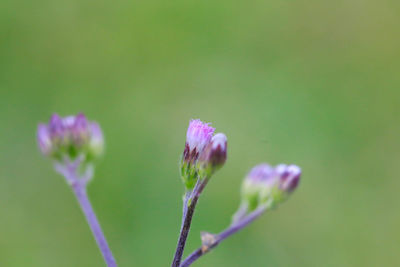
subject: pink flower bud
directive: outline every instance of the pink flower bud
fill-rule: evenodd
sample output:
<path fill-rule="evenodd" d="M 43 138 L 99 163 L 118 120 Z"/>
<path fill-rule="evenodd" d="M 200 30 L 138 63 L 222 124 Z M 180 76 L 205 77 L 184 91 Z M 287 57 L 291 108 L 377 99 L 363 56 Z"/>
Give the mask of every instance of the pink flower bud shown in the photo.
<path fill-rule="evenodd" d="M 279 177 L 280 181 L 280 189 L 284 191 L 289 193 L 293 191 L 298 185 L 300 179 L 301 173 L 301 168 L 295 165 L 289 165 L 281 164 L 276 167 L 276 172 Z"/>
<path fill-rule="evenodd" d="M 94 122 L 90 122 L 86 119 L 85 115 L 81 113 L 76 116 L 69 116 L 62 118 L 57 114 L 52 115 L 48 124 L 39 124 L 37 135 L 39 147 L 41 151 L 44 155 L 51 156 L 60 159 L 67 155 L 70 158 L 74 158 L 80 155 L 85 156 L 88 161 L 100 155 L 103 150 L 104 142 L 101 130 L 98 124 Z"/>
<path fill-rule="evenodd" d="M 211 172 L 223 166 L 226 160 L 227 156 L 227 137 L 222 133 L 218 133 L 212 137 L 211 141 L 206 147 L 202 154 L 200 156 L 200 160 L 199 160 L 203 166 L 203 168 L 211 168 Z"/>
<path fill-rule="evenodd" d="M 196 161 L 205 148 L 210 142 L 215 129 L 211 127 L 208 123 L 204 123 L 197 119 L 198 120 L 191 120 L 187 131 L 185 148 L 183 157 L 185 161 L 190 162 Z"/>

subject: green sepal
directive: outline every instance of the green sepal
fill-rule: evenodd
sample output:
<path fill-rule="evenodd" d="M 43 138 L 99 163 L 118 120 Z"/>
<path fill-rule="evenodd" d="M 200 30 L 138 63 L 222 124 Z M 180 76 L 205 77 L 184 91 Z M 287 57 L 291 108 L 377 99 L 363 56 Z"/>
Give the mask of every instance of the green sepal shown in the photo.
<path fill-rule="evenodd" d="M 194 187 L 197 181 L 198 177 L 198 172 L 196 168 L 191 164 L 186 162 L 182 162 L 181 165 L 181 177 L 184 184 L 187 190 L 192 190 Z"/>

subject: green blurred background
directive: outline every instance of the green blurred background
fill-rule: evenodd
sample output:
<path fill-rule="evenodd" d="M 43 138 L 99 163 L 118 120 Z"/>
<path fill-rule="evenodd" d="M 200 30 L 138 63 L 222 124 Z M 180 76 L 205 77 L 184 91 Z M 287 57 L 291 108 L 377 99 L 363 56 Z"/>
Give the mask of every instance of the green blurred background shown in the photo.
<path fill-rule="evenodd" d="M 35 138 L 36 123 L 47 120 L 54 111 L 66 116 L 82 111 L 101 124 L 106 136 L 107 152 L 96 170 L 96 177 L 88 189 L 92 202 L 120 266 L 169 266 L 175 247 L 180 223 L 182 186 L 178 174 L 178 161 L 183 150 L 186 128 L 190 118 L 201 118 L 228 135 L 229 143 L 229 158 L 226 165 L 212 180 L 199 203 L 186 253 L 200 245 L 199 231 L 218 232 L 226 226 L 239 203 L 239 188 L 243 177 L 252 166 L 261 162 L 298 164 L 304 169 L 301 185 L 289 201 L 228 240 L 192 266 L 400 266 L 399 162 L 400 158 L 399 125 L 400 107 L 400 2 L 395 0 L 369 1 L 348 0 L 330 1 L 305 0 L 253 1 L 200 1 L 52 0 L 24 1 L 1 0 L 0 11 L 0 266 L 80 267 L 103 266 L 102 258 L 72 193 L 62 178 L 53 171 L 51 162 L 39 154 Z"/>

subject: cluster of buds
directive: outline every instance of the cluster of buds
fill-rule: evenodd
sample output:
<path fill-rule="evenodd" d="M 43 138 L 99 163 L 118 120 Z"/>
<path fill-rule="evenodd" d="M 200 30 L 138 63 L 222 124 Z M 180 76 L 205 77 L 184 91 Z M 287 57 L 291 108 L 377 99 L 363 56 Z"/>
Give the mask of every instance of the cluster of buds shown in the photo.
<path fill-rule="evenodd" d="M 54 113 L 47 124 L 39 124 L 37 133 L 37 137 L 40 150 L 44 155 L 58 160 L 62 160 L 66 158 L 72 160 L 78 157 L 82 157 L 87 161 L 93 160 L 102 154 L 104 147 L 104 141 L 102 132 L 100 127 L 96 122 L 88 121 L 84 114 L 80 114 L 73 116 L 68 116 L 63 118 Z"/>
<path fill-rule="evenodd" d="M 245 179 L 242 186 L 242 199 L 249 211 L 256 209 L 259 205 L 267 205 L 268 207 L 272 207 L 284 201 L 297 186 L 299 182 L 301 174 L 301 170 L 298 166 L 281 164 L 275 167 L 272 167 L 267 164 L 261 164 L 254 167 L 249 173 Z"/>
<path fill-rule="evenodd" d="M 204 123 L 199 120 L 191 120 L 187 132 L 185 147 L 181 161 L 181 175 L 184 183 L 187 189 L 192 190 L 198 179 L 203 179 L 212 175 L 217 170 L 222 167 L 226 160 L 227 156 L 227 139 L 225 135 L 221 133 L 218 133 L 213 136 L 215 129 L 207 123 Z"/>

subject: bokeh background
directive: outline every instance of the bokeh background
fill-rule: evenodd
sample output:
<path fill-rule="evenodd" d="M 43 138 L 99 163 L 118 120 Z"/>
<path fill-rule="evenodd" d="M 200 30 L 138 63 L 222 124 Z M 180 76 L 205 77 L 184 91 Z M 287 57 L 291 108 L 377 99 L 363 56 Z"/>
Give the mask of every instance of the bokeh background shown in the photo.
<path fill-rule="evenodd" d="M 400 234 L 399 190 L 400 130 L 400 3 L 394 0 L 370 1 L 347 0 L 331 1 L 304 0 L 280 1 L 196 1 L 178 0 L 168 1 L 2 0 L 0 12 L 0 266 L 81 267 L 104 266 L 102 258 L 74 197 L 62 178 L 53 171 L 51 162 L 39 154 L 35 138 L 36 123 L 47 120 L 54 111 L 66 116 L 82 111 L 102 125 L 106 138 L 106 153 L 96 170 L 96 176 L 89 188 L 89 195 L 120 266 L 169 266 L 175 247 L 179 228 L 183 187 L 178 175 L 178 161 L 183 150 L 186 130 L 190 118 L 201 118 L 228 135 L 229 141 L 229 158 L 224 168 L 214 176 L 198 205 L 186 253 L 200 245 L 199 234 L 201 230 L 217 232 L 223 229 L 238 206 L 240 182 L 251 167 L 261 162 L 298 164 L 304 169 L 301 185 L 289 201 L 225 242 L 192 266 L 257 266 L 399 266 Z"/>

